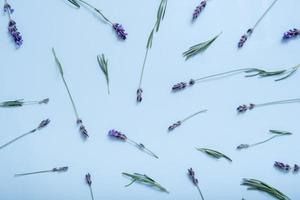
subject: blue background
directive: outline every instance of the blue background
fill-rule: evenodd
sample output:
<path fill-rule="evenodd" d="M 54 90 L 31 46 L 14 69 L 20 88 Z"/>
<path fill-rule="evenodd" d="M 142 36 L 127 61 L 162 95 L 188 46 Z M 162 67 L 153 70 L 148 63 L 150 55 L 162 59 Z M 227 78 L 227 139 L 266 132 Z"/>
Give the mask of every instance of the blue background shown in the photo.
<path fill-rule="evenodd" d="M 206 82 L 176 94 L 169 92 L 174 83 L 228 70 L 247 67 L 261 67 L 269 70 L 292 67 L 299 64 L 299 39 L 281 43 L 282 33 L 299 25 L 299 0 L 278 1 L 254 32 L 241 51 L 236 48 L 240 36 L 252 26 L 270 4 L 271 0 L 246 0 L 210 1 L 195 23 L 191 23 L 192 12 L 201 1 L 169 0 L 165 19 L 162 23 L 160 31 L 154 36 L 153 47 L 150 51 L 143 82 L 144 100 L 139 106 L 134 102 L 148 35 L 154 24 L 159 1 L 133 0 L 128 1 L 110 0 L 88 0 L 91 4 L 100 9 L 113 21 L 122 23 L 129 35 L 125 42 L 119 41 L 110 27 L 84 8 L 77 10 L 62 0 L 9 1 L 15 10 L 13 17 L 24 38 L 24 45 L 17 51 L 7 33 L 7 16 L 3 15 L 0 20 L 0 45 L 1 71 L 0 75 L 1 101 L 18 99 L 37 100 L 50 97 L 50 104 L 0 110 L 1 132 L 1 144 L 35 127 L 42 119 L 51 118 L 51 124 L 43 130 L 25 138 L 0 151 L 1 168 L 0 173 L 0 197 L 4 200 L 90 199 L 89 191 L 83 176 L 89 171 L 92 176 L 95 199 L 129 199 L 133 200 L 148 199 L 180 200 L 185 199 L 200 199 L 198 192 L 186 175 L 188 167 L 193 167 L 199 180 L 199 184 L 206 199 L 272 199 L 268 195 L 246 190 L 240 183 L 242 178 L 257 178 L 277 188 L 293 199 L 300 199 L 300 192 L 295 186 L 300 184 L 299 175 L 281 173 L 272 167 L 275 160 L 299 164 L 299 111 L 299 103 L 260 108 L 239 116 L 235 110 L 238 105 L 251 102 L 258 103 L 299 97 L 299 73 L 282 82 L 274 82 L 272 78 L 256 78 L 246 79 L 240 75 L 216 81 Z M 80 115 L 90 134 L 90 138 L 86 142 L 80 137 L 71 105 L 51 52 L 51 46 L 55 48 L 64 68 L 65 75 Z M 145 173 L 155 179 L 172 193 L 165 194 L 138 184 L 125 188 L 129 180 L 122 176 L 121 172 L 136 172 Z M 159 161 L 124 143 L 110 140 L 107 136 L 108 130 L 113 128 L 121 131 L 133 140 L 140 141 L 160 156 Z M 268 129 L 290 130 L 294 135 L 276 139 L 264 145 L 239 152 L 234 148 L 241 143 L 252 143 L 268 138 Z M 221 31 L 224 32 L 206 52 L 187 61 L 182 56 L 182 52 L 197 43 L 210 39 Z M 109 74 L 111 82 L 111 95 L 107 94 L 105 79 L 97 64 L 96 55 L 104 52 L 109 61 Z M 56 174 L 45 174 L 16 178 L 12 177 L 16 173 L 47 169 L 66 165 L 70 167 L 68 173 Z M 219 150 L 232 158 L 233 162 L 229 163 L 225 160 L 214 160 L 195 150 L 195 147 L 205 147 Z M 188 121 L 170 134 L 165 130 L 171 124 L 205 107 L 209 111 Z"/>

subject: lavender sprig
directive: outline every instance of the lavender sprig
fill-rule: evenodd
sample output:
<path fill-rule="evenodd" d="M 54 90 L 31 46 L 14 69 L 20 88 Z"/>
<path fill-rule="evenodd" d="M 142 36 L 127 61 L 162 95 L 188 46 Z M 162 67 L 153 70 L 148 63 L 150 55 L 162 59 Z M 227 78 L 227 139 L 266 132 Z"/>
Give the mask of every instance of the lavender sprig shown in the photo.
<path fill-rule="evenodd" d="M 143 90 L 142 89 L 142 83 L 144 72 L 145 67 L 149 49 L 152 47 L 152 44 L 154 33 L 159 31 L 161 21 L 163 21 L 165 15 L 167 4 L 167 0 L 161 0 L 157 13 L 157 16 L 155 24 L 149 35 L 146 47 L 146 50 L 143 62 L 141 74 L 140 75 L 139 84 L 138 88 L 136 92 L 137 96 L 136 99 L 137 103 L 141 102 L 143 98 L 142 97 Z"/>
<path fill-rule="evenodd" d="M 272 3 L 263 14 L 258 20 L 252 28 L 249 28 L 245 34 L 241 36 L 241 37 L 238 43 L 238 48 L 242 48 L 243 47 L 245 43 L 252 34 L 255 29 L 262 20 L 275 4 L 278 0 L 274 0 Z"/>
<path fill-rule="evenodd" d="M 105 76 L 107 84 L 108 95 L 109 94 L 110 94 L 109 80 L 108 69 L 108 60 L 106 59 L 104 54 L 100 54 L 102 55 L 98 55 L 97 58 L 98 63 L 100 68 Z"/>
<path fill-rule="evenodd" d="M 300 102 L 300 98 L 295 98 L 297 99 L 291 99 L 276 101 L 269 102 L 265 103 L 257 104 L 251 103 L 248 105 L 244 104 L 237 107 L 237 109 L 236 109 L 238 113 L 244 113 L 248 110 L 251 110 L 258 107 L 262 107 L 266 106 L 282 104 L 293 103 L 298 103 Z"/>
<path fill-rule="evenodd" d="M 188 170 L 188 175 L 192 181 L 193 183 L 196 187 L 200 195 L 202 200 L 204 200 L 204 198 L 199 186 L 198 181 L 199 180 L 195 177 L 195 173 L 193 169 L 191 168 L 189 169 Z"/>
<path fill-rule="evenodd" d="M 119 39 L 125 40 L 126 39 L 128 34 L 125 31 L 125 30 L 122 25 L 118 23 L 114 23 L 107 18 L 101 11 L 93 6 L 87 2 L 82 0 L 67 0 L 77 8 L 80 8 L 80 4 L 83 4 L 88 7 L 93 11 L 102 17 L 106 23 L 107 22 L 110 26 L 111 25 L 113 29 L 117 35 Z"/>
<path fill-rule="evenodd" d="M 202 77 L 197 79 L 192 79 L 191 78 L 189 82 L 180 82 L 172 86 L 172 91 L 175 92 L 180 91 L 188 87 L 188 86 L 192 86 L 198 83 L 205 81 L 220 79 L 226 77 L 236 75 L 241 73 L 245 73 L 245 77 L 247 78 L 256 76 L 262 78 L 266 77 L 281 76 L 278 78 L 274 80 L 276 81 L 280 81 L 288 78 L 293 75 L 297 71 L 300 66 L 300 64 L 293 67 L 285 69 L 281 69 L 273 71 L 268 71 L 263 69 L 255 68 L 243 68 L 224 72 Z"/>
<path fill-rule="evenodd" d="M 285 131 L 274 130 L 270 130 L 268 131 L 272 134 L 276 134 L 271 137 L 265 140 L 252 144 L 241 144 L 235 149 L 240 150 L 245 149 L 255 146 L 265 143 L 277 137 L 283 136 L 292 135 L 292 133 Z"/>
<path fill-rule="evenodd" d="M 65 172 L 69 169 L 68 168 L 67 166 L 63 167 L 54 168 L 50 170 L 46 170 L 31 172 L 27 173 L 15 174 L 15 177 L 22 176 L 37 174 L 43 173 L 58 172 Z"/>
<path fill-rule="evenodd" d="M 39 101 L 25 101 L 22 99 L 15 100 L 9 101 L 5 101 L 0 103 L 0 107 L 20 107 L 25 105 L 42 104 L 47 104 L 49 102 L 49 98 L 44 99 Z"/>
<path fill-rule="evenodd" d="M 241 185 L 249 187 L 246 189 L 249 190 L 257 190 L 263 192 L 265 192 L 277 199 L 280 200 L 290 200 L 290 198 L 275 188 L 263 182 L 256 179 L 243 179 Z"/>
<path fill-rule="evenodd" d="M 190 115 L 182 120 L 180 120 L 174 123 L 168 127 L 168 130 L 169 132 L 174 130 L 176 128 L 182 125 L 182 123 L 201 113 L 203 113 L 207 112 L 207 109 L 203 109 L 205 110 L 201 110 L 191 115 Z"/>
<path fill-rule="evenodd" d="M 70 100 L 76 117 L 76 123 L 78 127 L 79 125 L 79 131 L 85 138 L 89 137 L 88 133 L 80 117 L 79 116 L 78 112 L 73 99 L 71 93 L 67 84 L 64 77 L 64 74 L 62 66 L 59 60 L 56 55 L 54 48 L 52 48 L 52 52 L 56 63 L 59 69 L 60 74 L 62 78 L 63 82 L 68 94 Z"/>
<path fill-rule="evenodd" d="M 114 138 L 128 143 L 133 145 L 142 151 L 143 151 L 148 154 L 158 159 L 159 157 L 150 150 L 147 148 L 146 148 L 144 144 L 135 142 L 135 141 L 130 139 L 124 134 L 123 134 L 120 132 L 113 129 L 108 132 L 108 136 Z"/>
<path fill-rule="evenodd" d="M 91 196 L 91 199 L 94 200 L 94 196 L 92 188 L 92 182 L 90 173 L 87 173 L 85 176 L 85 178 L 86 182 L 89 187 Z"/>
<path fill-rule="evenodd" d="M 19 136 L 4 144 L 0 146 L 0 149 L 2 149 L 7 146 L 22 138 L 35 132 L 47 126 L 50 122 L 50 120 L 48 119 L 44 120 L 42 120 L 38 126 L 30 131 Z"/>
<path fill-rule="evenodd" d="M 287 40 L 293 38 L 295 38 L 300 35 L 300 29 L 299 29 L 293 28 L 295 29 L 290 29 L 290 30 L 284 33 L 282 38 L 283 40 Z"/>
<path fill-rule="evenodd" d="M 163 192 L 169 193 L 167 189 L 166 189 L 153 179 L 148 176 L 144 174 L 135 173 L 131 174 L 129 173 L 125 173 L 123 172 L 122 174 L 132 179 L 132 181 L 128 184 L 124 186 L 127 187 L 131 185 L 136 182 L 142 183 L 156 188 Z"/>
<path fill-rule="evenodd" d="M 224 154 L 218 151 L 206 148 L 196 148 L 197 150 L 206 154 L 212 157 L 217 159 L 224 158 L 229 161 L 232 162 L 232 159 L 227 156 Z"/>
<path fill-rule="evenodd" d="M 193 13 L 192 20 L 193 21 L 195 21 L 198 17 L 202 11 L 203 11 L 207 4 L 207 0 L 205 0 L 201 1 L 201 2 L 195 9 Z"/>
<path fill-rule="evenodd" d="M 192 57 L 198 54 L 203 52 L 218 38 L 222 33 L 222 32 L 220 33 L 211 39 L 207 41 L 203 42 L 202 42 L 191 47 L 188 50 L 184 52 L 183 53 L 184 58 L 185 56 L 185 60 L 187 60 Z"/>
<path fill-rule="evenodd" d="M 291 170 L 295 173 L 299 172 L 299 168 L 300 169 L 299 165 L 295 164 L 294 165 L 293 167 L 288 164 L 286 164 L 282 162 L 275 161 L 274 166 L 276 168 L 283 171 L 288 172 Z"/>
<path fill-rule="evenodd" d="M 7 13 L 9 18 L 8 29 L 8 31 L 14 41 L 16 45 L 16 47 L 20 47 L 23 43 L 23 39 L 21 34 L 18 30 L 17 25 L 16 27 L 16 23 L 13 19 L 12 21 L 11 15 L 13 14 L 14 10 L 15 9 L 12 9 L 10 4 L 6 1 L 8 0 L 4 0 L 4 13 Z"/>

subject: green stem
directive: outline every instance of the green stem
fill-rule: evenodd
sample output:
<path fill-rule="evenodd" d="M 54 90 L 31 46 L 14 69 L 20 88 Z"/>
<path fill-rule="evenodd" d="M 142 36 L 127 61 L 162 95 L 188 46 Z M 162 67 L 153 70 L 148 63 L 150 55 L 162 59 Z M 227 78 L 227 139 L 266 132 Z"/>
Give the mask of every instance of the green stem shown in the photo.
<path fill-rule="evenodd" d="M 183 122 L 188 120 L 193 117 L 201 113 L 207 112 L 207 109 L 205 109 L 200 111 L 199 111 L 187 117 L 182 120 L 181 121 L 182 124 Z"/>
<path fill-rule="evenodd" d="M 197 190 L 198 190 L 202 200 L 204 200 L 204 198 L 199 186 L 197 185 L 196 184 Z"/>
<path fill-rule="evenodd" d="M 255 107 L 270 106 L 268 105 L 280 104 L 293 103 L 300 102 L 300 98 L 294 98 L 296 99 L 292 99 L 277 101 L 269 102 L 260 104 L 256 104 Z"/>
<path fill-rule="evenodd" d="M 265 16 L 271 9 L 275 4 L 278 0 L 274 0 L 273 2 L 263 14 L 258 20 L 253 27 L 252 30 L 254 30 L 262 20 Z"/>
<path fill-rule="evenodd" d="M 27 173 L 17 174 L 15 174 L 15 177 L 20 176 L 30 175 L 44 173 L 53 172 L 53 170 L 42 170 L 44 171 L 39 171 Z"/>
<path fill-rule="evenodd" d="M 35 132 L 37 129 L 37 128 L 34 129 L 26 133 L 21 135 L 6 143 L 0 146 L 0 149 L 2 149 L 7 146 L 20 139 L 30 134 Z"/>
<path fill-rule="evenodd" d="M 146 62 L 148 55 L 149 48 L 146 48 L 146 51 L 143 62 L 142 69 L 139 82 L 139 88 L 141 88 L 143 76 Z"/>
<path fill-rule="evenodd" d="M 138 143 L 136 142 L 128 138 L 127 137 L 127 142 L 135 146 L 146 153 L 158 159 L 159 157 L 150 150 L 143 145 L 144 144 Z"/>
<path fill-rule="evenodd" d="M 267 139 L 260 142 L 249 145 L 252 147 L 252 146 L 256 146 L 267 142 L 277 137 L 282 136 L 284 135 L 277 135 L 273 136 Z"/>
<path fill-rule="evenodd" d="M 114 24 L 101 12 L 101 11 L 90 4 L 89 3 L 82 0 L 76 0 L 79 1 L 84 4 L 91 8 L 96 12 L 102 16 L 105 21 L 112 25 Z"/>
<path fill-rule="evenodd" d="M 90 192 L 92 200 L 94 200 L 94 196 L 93 192 L 92 187 L 93 186 L 89 185 Z"/>
<path fill-rule="evenodd" d="M 216 77 L 226 75 L 228 74 L 239 73 L 250 70 L 252 70 L 255 68 L 243 68 L 241 69 L 233 70 L 221 73 L 211 75 L 204 77 L 198 78 L 200 79 L 195 79 L 196 82 L 201 81 L 207 79 Z"/>

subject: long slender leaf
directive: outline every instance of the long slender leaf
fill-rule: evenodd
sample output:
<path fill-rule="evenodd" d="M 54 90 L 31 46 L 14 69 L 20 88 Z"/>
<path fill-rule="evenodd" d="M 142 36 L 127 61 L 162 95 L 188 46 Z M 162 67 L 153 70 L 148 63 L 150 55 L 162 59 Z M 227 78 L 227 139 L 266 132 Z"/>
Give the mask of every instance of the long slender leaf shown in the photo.
<path fill-rule="evenodd" d="M 229 161 L 232 162 L 232 159 L 227 156 L 224 154 L 215 150 L 204 148 L 196 148 L 197 150 L 207 154 L 217 159 L 224 158 Z"/>
<path fill-rule="evenodd" d="M 75 0 L 66 0 L 69 2 L 77 8 L 81 8 L 80 7 L 79 3 Z"/>

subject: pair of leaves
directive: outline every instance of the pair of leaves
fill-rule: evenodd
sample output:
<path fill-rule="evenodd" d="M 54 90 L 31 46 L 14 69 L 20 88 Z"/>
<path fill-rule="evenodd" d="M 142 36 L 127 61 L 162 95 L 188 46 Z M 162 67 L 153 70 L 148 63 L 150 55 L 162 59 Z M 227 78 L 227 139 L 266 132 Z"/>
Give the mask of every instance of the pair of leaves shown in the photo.
<path fill-rule="evenodd" d="M 202 42 L 191 47 L 187 51 L 183 52 L 183 55 L 185 58 L 187 60 L 192 57 L 198 54 L 203 52 L 218 38 L 222 33 L 222 32 L 220 33 L 213 38 L 207 41 L 203 42 Z"/>
<path fill-rule="evenodd" d="M 98 55 L 97 58 L 98 63 L 100 68 L 105 76 L 107 84 L 108 92 L 109 93 L 110 93 L 109 88 L 109 82 L 108 67 L 108 60 L 106 59 L 104 54 L 100 54 L 102 55 Z"/>
<path fill-rule="evenodd" d="M 159 6 L 159 8 L 157 12 L 157 17 L 156 22 L 152 30 L 149 35 L 146 48 L 148 49 L 152 47 L 152 43 L 154 34 L 154 32 L 158 32 L 159 30 L 160 24 L 161 22 L 164 18 L 166 10 L 167 4 L 167 0 L 161 0 L 161 2 Z"/>
<path fill-rule="evenodd" d="M 254 179 L 243 179 L 241 185 L 249 187 L 246 189 L 251 190 L 256 190 L 268 193 L 270 195 L 278 199 L 279 200 L 290 200 L 290 198 L 275 188 L 261 181 Z"/>
<path fill-rule="evenodd" d="M 134 182 L 138 182 L 146 184 L 150 186 L 152 186 L 160 190 L 161 191 L 166 192 L 168 193 L 167 189 L 166 189 L 163 187 L 153 179 L 148 176 L 144 174 L 135 173 L 131 174 L 122 172 L 124 173 L 121 173 L 125 176 L 132 178 L 132 182 L 131 182 L 124 187 L 127 187 L 134 183 Z"/>
<path fill-rule="evenodd" d="M 268 71 L 256 68 L 252 68 L 244 72 L 248 74 L 245 76 L 246 77 L 255 77 L 253 76 L 265 77 L 281 75 L 283 75 L 282 77 L 275 80 L 276 81 L 280 81 L 285 79 L 289 77 L 295 73 L 298 69 L 300 66 L 300 65 L 298 65 L 289 69 L 278 70 L 274 71 Z M 253 73 L 251 74 L 248 73 Z"/>
<path fill-rule="evenodd" d="M 196 148 L 197 150 L 209 155 L 210 156 L 211 156 L 217 159 L 224 158 L 229 161 L 232 162 L 232 159 L 227 156 L 224 154 L 215 150 L 204 148 Z"/>

